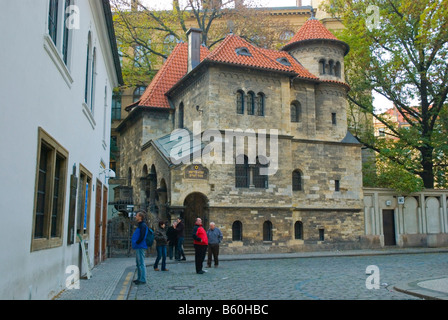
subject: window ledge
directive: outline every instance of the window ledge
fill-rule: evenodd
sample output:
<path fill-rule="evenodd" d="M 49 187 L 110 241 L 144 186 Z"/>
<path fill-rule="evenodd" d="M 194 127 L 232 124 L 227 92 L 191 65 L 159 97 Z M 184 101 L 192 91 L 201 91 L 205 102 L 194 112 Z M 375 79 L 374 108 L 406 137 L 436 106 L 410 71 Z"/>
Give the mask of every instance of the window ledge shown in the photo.
<path fill-rule="evenodd" d="M 58 237 L 54 238 L 49 238 L 51 239 L 45 238 L 33 239 L 32 241 L 31 252 L 43 250 L 50 249 L 63 246 L 62 245 L 62 238 Z"/>
<path fill-rule="evenodd" d="M 92 129 L 95 129 L 96 125 L 96 123 L 94 119 L 93 115 L 87 104 L 84 102 L 82 103 L 83 109 L 84 110 L 82 110 L 87 119 L 92 127 Z"/>
<path fill-rule="evenodd" d="M 73 79 L 69 70 L 63 60 L 59 52 L 50 36 L 46 33 L 44 36 L 44 41 L 43 46 L 58 70 L 67 84 L 70 89 L 73 83 Z"/>

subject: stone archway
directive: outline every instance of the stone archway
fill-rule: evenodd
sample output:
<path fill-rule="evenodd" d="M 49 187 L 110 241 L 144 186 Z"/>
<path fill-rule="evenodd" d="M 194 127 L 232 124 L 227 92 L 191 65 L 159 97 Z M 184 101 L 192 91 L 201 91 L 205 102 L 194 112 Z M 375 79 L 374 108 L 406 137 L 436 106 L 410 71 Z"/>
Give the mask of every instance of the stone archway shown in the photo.
<path fill-rule="evenodd" d="M 196 192 L 197 193 L 192 193 L 187 196 L 184 201 L 184 211 L 182 217 L 184 219 L 185 229 L 185 244 L 187 245 L 192 242 L 192 232 L 195 222 L 198 217 L 202 219 L 203 225 L 206 230 L 209 222 L 209 215 L 208 198 L 204 194 Z"/>

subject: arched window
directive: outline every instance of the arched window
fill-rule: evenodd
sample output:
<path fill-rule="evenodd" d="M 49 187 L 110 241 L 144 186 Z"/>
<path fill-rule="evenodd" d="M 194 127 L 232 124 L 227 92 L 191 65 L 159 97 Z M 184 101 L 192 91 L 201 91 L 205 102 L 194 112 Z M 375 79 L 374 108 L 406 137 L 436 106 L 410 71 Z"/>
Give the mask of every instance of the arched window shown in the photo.
<path fill-rule="evenodd" d="M 63 60 L 66 65 L 68 65 L 68 61 L 69 47 L 71 39 L 71 30 L 71 25 L 65 25 L 71 22 L 72 24 L 75 20 L 70 17 L 75 16 L 76 12 L 75 12 L 73 4 L 73 0 L 65 0 L 64 11 L 64 17 L 65 17 L 64 21 L 66 22 L 64 25 L 63 39 L 62 50 Z"/>
<path fill-rule="evenodd" d="M 325 72 L 326 63 L 325 59 L 321 59 L 319 62 L 319 72 L 322 76 L 323 75 L 327 72 Z"/>
<path fill-rule="evenodd" d="M 235 221 L 232 225 L 232 240 L 235 241 L 242 241 L 242 234 L 243 236 L 242 229 L 242 223 L 239 221 Z"/>
<path fill-rule="evenodd" d="M 303 190 L 302 173 L 299 171 L 301 170 L 294 170 L 292 176 L 292 187 L 293 191 L 301 191 Z"/>
<path fill-rule="evenodd" d="M 92 58 L 91 75 L 91 79 L 90 98 L 90 109 L 92 112 L 93 114 L 94 106 L 95 94 L 96 74 L 96 48 L 94 48 L 93 51 Z"/>
<path fill-rule="evenodd" d="M 184 128 L 184 105 L 182 101 L 180 105 L 179 104 L 178 117 L 178 127 L 180 128 Z"/>
<path fill-rule="evenodd" d="M 256 164 L 252 166 L 253 170 L 253 183 L 256 189 L 257 188 L 264 188 L 264 189 L 268 188 L 268 175 L 266 174 L 260 174 L 260 168 L 264 168 L 268 167 L 267 160 L 268 159 L 263 159 L 263 163 L 264 164 L 260 163 L 260 160 L 258 156 L 256 159 Z"/>
<path fill-rule="evenodd" d="M 251 91 L 249 91 L 247 97 L 247 109 L 248 115 L 254 115 L 255 109 L 255 94 Z"/>
<path fill-rule="evenodd" d="M 85 94 L 84 101 L 87 105 L 89 103 L 90 95 L 90 88 L 91 74 L 92 70 L 91 69 L 92 51 L 92 44 L 91 33 L 89 30 L 88 37 L 87 47 L 86 62 L 86 68 L 85 89 Z"/>
<path fill-rule="evenodd" d="M 329 73 L 330 75 L 334 75 L 334 62 L 335 61 L 331 60 L 329 62 Z"/>
<path fill-rule="evenodd" d="M 265 221 L 263 224 L 263 241 L 272 241 L 273 237 L 272 236 L 272 223 L 269 221 Z"/>
<path fill-rule="evenodd" d="M 249 170 L 248 157 L 245 155 L 240 155 L 236 157 L 235 174 L 235 186 L 238 188 L 248 188 L 249 186 Z"/>
<path fill-rule="evenodd" d="M 249 50 L 248 48 L 244 47 L 239 47 L 241 48 L 236 48 L 235 51 L 237 55 L 240 55 L 252 57 L 252 55 Z"/>
<path fill-rule="evenodd" d="M 55 45 L 56 45 L 57 41 L 58 19 L 58 7 L 59 1 L 57 0 L 50 0 L 49 8 L 48 25 L 48 30 L 49 34 Z"/>
<path fill-rule="evenodd" d="M 297 240 L 303 240 L 303 223 L 301 221 L 297 221 L 294 226 L 294 232 L 296 241 Z"/>
<path fill-rule="evenodd" d="M 338 60 L 338 62 L 336 62 L 335 67 L 335 75 L 340 78 L 341 78 L 341 64 Z"/>
<path fill-rule="evenodd" d="M 256 113 L 258 116 L 264 116 L 265 108 L 265 97 L 264 93 L 261 92 L 257 94 L 257 98 Z"/>
<path fill-rule="evenodd" d="M 134 90 L 133 95 L 133 101 L 134 103 L 138 101 L 139 99 L 140 101 L 140 99 L 143 94 L 145 90 L 145 87 L 143 86 L 139 86 Z"/>
<path fill-rule="evenodd" d="M 290 106 L 291 120 L 291 122 L 300 122 L 301 120 L 301 106 L 300 102 L 296 101 L 293 101 Z"/>
<path fill-rule="evenodd" d="M 237 93 L 237 114 L 244 114 L 244 92 L 240 90 L 238 90 Z"/>

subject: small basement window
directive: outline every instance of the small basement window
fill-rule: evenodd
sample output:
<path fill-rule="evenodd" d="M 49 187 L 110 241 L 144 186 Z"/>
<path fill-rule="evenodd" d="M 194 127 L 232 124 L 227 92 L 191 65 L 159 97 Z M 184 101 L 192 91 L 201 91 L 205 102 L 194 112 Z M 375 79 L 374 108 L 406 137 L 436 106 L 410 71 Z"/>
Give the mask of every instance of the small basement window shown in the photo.
<path fill-rule="evenodd" d="M 323 228 L 321 228 L 317 231 L 319 231 L 319 241 L 325 241 L 325 233 Z"/>
<path fill-rule="evenodd" d="M 248 49 L 249 48 L 243 47 L 242 47 L 235 49 L 235 50 L 238 56 L 239 55 L 248 56 L 252 57 L 252 55 Z"/>

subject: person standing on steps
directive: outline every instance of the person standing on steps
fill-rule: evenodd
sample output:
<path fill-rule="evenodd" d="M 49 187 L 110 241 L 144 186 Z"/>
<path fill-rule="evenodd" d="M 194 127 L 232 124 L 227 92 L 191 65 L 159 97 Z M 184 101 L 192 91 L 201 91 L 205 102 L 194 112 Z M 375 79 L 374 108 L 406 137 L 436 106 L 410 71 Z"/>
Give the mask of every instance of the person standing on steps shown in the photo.
<path fill-rule="evenodd" d="M 223 238 L 223 235 L 219 228 L 216 227 L 214 222 L 210 222 L 209 226 L 210 226 L 208 230 L 207 229 L 208 247 L 208 252 L 207 267 L 209 268 L 211 267 L 212 257 L 213 255 L 214 265 L 216 267 L 218 267 L 219 263 L 218 257 L 219 253 L 219 245 Z"/>
<path fill-rule="evenodd" d="M 165 228 L 165 222 L 160 220 L 159 225 L 159 226 L 154 235 L 154 236 L 156 243 L 157 257 L 153 266 L 155 271 L 159 271 L 158 266 L 159 261 L 162 259 L 162 271 L 169 271 L 166 268 L 167 245 L 167 238 Z"/>
<path fill-rule="evenodd" d="M 195 256 L 195 265 L 197 274 L 203 274 L 204 272 L 202 269 L 207 249 L 208 244 L 208 240 L 207 235 L 205 230 L 202 226 L 202 222 L 201 218 L 197 218 L 193 230 L 192 236 L 194 240 Z"/>
<path fill-rule="evenodd" d="M 148 228 L 145 223 L 144 220 L 145 217 L 143 212 L 138 212 L 135 217 L 135 219 L 138 225 L 132 236 L 132 247 L 136 253 L 136 259 L 137 273 L 138 275 L 136 280 L 133 282 L 138 285 L 142 284 L 146 284 L 146 266 L 144 261 L 145 257 L 145 250 L 147 249 L 147 245 L 145 240 L 148 230 Z"/>
<path fill-rule="evenodd" d="M 185 261 L 186 259 L 184 251 L 183 246 L 185 235 L 185 227 L 183 222 L 181 218 L 179 216 L 177 219 L 176 231 L 177 233 L 177 252 L 176 261 Z"/>

